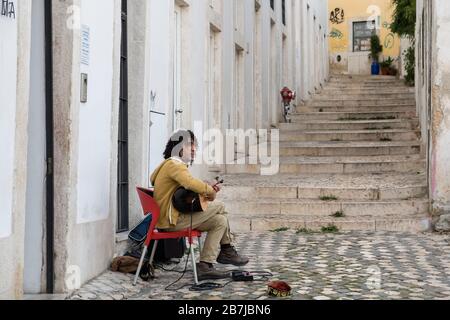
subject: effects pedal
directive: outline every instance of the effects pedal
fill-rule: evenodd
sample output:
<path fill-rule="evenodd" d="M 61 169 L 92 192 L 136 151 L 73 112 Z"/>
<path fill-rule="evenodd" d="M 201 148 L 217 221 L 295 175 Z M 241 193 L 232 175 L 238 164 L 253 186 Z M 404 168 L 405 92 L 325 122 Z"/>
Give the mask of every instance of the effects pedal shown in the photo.
<path fill-rule="evenodd" d="M 248 272 L 244 271 L 233 271 L 232 274 L 232 280 L 238 282 L 247 282 L 254 281 L 254 277 Z"/>

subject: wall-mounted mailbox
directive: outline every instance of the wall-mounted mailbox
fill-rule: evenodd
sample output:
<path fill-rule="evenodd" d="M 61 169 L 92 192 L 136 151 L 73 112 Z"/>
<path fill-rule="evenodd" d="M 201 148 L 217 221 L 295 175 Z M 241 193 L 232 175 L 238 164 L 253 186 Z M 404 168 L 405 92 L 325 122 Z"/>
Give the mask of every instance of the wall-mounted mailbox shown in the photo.
<path fill-rule="evenodd" d="M 81 76 L 81 95 L 80 99 L 81 103 L 85 103 L 87 102 L 88 86 L 88 74 L 84 73 L 82 73 Z"/>

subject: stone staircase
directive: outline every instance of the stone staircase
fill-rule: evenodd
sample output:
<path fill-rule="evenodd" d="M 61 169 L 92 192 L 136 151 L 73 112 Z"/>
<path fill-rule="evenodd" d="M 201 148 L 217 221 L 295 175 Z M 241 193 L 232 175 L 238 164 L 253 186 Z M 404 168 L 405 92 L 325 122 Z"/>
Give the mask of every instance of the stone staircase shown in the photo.
<path fill-rule="evenodd" d="M 280 172 L 274 176 L 260 176 L 260 165 L 227 165 L 226 182 L 220 199 L 226 204 L 233 230 L 241 232 L 271 230 L 281 228 L 316 230 L 332 225 L 342 230 L 372 230 L 420 232 L 428 230 L 430 226 L 427 195 L 426 160 L 421 150 L 419 120 L 416 116 L 414 90 L 392 77 L 332 76 L 327 86 L 308 105 L 299 107 L 290 124 L 280 124 Z"/>

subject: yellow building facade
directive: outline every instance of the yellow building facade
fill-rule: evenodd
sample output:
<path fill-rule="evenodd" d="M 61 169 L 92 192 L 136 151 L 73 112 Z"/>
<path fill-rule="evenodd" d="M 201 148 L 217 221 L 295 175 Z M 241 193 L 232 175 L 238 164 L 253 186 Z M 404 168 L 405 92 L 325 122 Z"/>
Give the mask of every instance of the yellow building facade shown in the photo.
<path fill-rule="evenodd" d="M 380 62 L 389 57 L 395 59 L 394 65 L 398 65 L 401 49 L 400 38 L 390 30 L 390 26 L 394 9 L 392 0 L 328 0 L 329 22 L 329 38 L 330 64 L 331 72 L 337 73 L 360 74 L 370 74 L 371 70 L 370 66 L 372 61 L 369 57 L 370 51 L 370 37 L 375 32 L 379 36 L 383 51 L 380 57 Z"/>

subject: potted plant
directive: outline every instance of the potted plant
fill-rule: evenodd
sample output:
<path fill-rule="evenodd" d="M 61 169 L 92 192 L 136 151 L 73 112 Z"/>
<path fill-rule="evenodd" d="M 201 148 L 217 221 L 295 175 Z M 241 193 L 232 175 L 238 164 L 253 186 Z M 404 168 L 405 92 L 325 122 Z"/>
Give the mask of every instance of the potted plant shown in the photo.
<path fill-rule="evenodd" d="M 392 67 L 392 63 L 395 61 L 390 57 L 387 57 L 389 58 L 380 63 L 381 73 L 383 75 L 392 75 L 393 71 L 394 70 L 390 70 L 394 67 Z"/>
<path fill-rule="evenodd" d="M 370 56 L 372 60 L 372 62 L 371 71 L 372 75 L 378 75 L 380 72 L 379 56 L 383 49 L 382 45 L 381 44 L 380 39 L 378 35 L 374 34 L 371 38 L 371 52 Z"/>
<path fill-rule="evenodd" d="M 389 75 L 393 76 L 397 76 L 398 74 L 398 70 L 395 66 L 391 66 L 389 69 Z"/>

